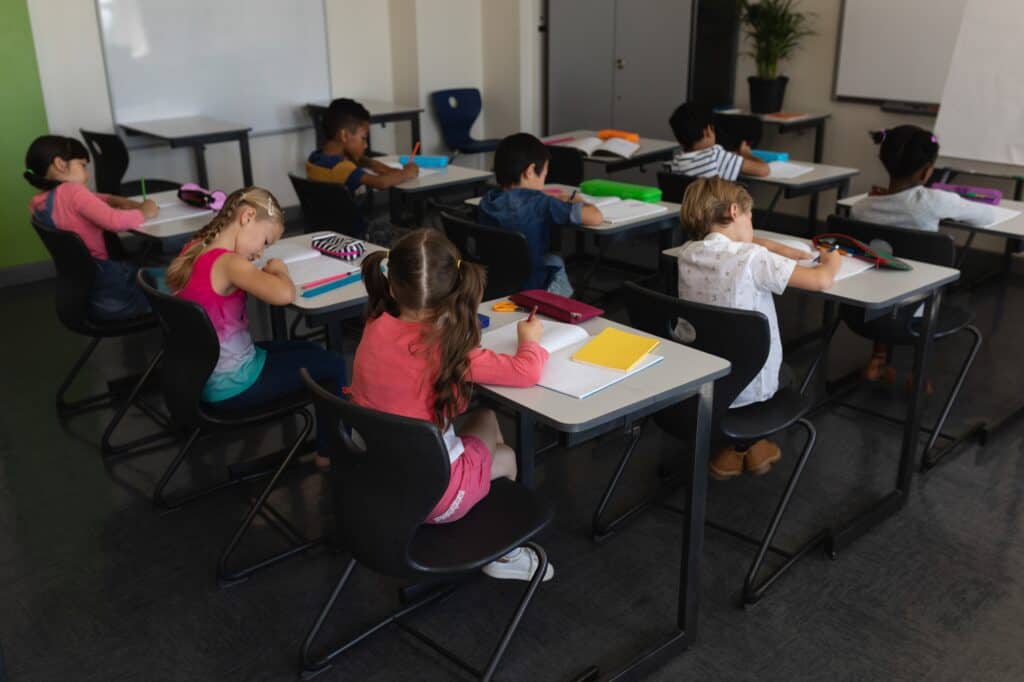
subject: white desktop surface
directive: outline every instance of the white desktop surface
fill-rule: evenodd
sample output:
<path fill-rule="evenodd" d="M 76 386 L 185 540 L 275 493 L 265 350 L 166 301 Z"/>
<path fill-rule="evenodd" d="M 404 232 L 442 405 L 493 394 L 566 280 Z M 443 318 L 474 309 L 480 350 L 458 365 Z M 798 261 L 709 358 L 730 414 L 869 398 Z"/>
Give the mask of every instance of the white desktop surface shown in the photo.
<path fill-rule="evenodd" d="M 447 186 L 473 182 L 477 181 L 484 182 L 493 176 L 493 172 L 449 164 L 444 168 L 428 174 L 405 181 L 393 188 L 404 192 L 415 192 L 446 187 Z M 382 163 L 398 162 L 399 155 L 390 155 L 375 158 Z"/>
<path fill-rule="evenodd" d="M 813 167 L 813 170 L 800 176 L 791 178 L 765 177 L 745 175 L 741 175 L 740 179 L 747 182 L 777 186 L 798 188 L 841 180 L 860 174 L 860 170 L 855 168 L 828 165 L 798 160 L 790 160 L 789 163 Z"/>
<path fill-rule="evenodd" d="M 679 148 L 678 142 L 651 138 L 641 137 L 639 143 L 640 147 L 633 155 L 627 158 L 615 156 L 585 156 L 586 161 L 608 164 L 634 161 L 650 155 L 659 154 Z M 573 130 L 562 133 L 548 135 L 541 141 L 554 140 L 562 138 L 571 137 L 578 139 L 597 136 L 597 132 L 592 130 Z"/>
<path fill-rule="evenodd" d="M 307 298 L 301 296 L 302 291 L 297 291 L 295 299 L 291 305 L 295 308 L 307 312 L 327 311 L 331 309 L 361 306 L 366 302 L 367 292 L 364 283 L 360 280 L 319 295 Z M 285 244 L 296 244 L 303 247 L 309 247 L 313 237 L 325 234 L 329 232 L 314 232 L 284 239 L 279 242 Z M 336 264 L 336 274 L 342 274 L 361 268 L 362 258 L 355 261 L 346 261 L 338 259 L 332 259 Z M 384 248 L 364 240 L 366 248 L 366 255 Z M 296 287 L 303 283 L 296 281 Z"/>
<path fill-rule="evenodd" d="M 189 116 L 164 119 L 120 123 L 121 128 L 167 140 L 179 139 L 199 136 L 246 131 L 250 130 L 250 126 L 244 124 L 232 123 L 203 116 Z"/>
<path fill-rule="evenodd" d="M 169 190 L 147 195 L 148 199 L 153 200 L 160 208 L 160 214 L 152 221 L 146 221 L 138 228 L 131 231 L 138 234 L 157 239 L 167 239 L 193 233 L 205 226 L 216 214 L 212 211 L 206 211 L 191 216 L 173 220 L 166 220 L 167 212 L 181 209 L 196 210 L 177 199 L 177 190 Z M 139 202 L 143 201 L 142 195 L 130 197 L 131 200 Z"/>

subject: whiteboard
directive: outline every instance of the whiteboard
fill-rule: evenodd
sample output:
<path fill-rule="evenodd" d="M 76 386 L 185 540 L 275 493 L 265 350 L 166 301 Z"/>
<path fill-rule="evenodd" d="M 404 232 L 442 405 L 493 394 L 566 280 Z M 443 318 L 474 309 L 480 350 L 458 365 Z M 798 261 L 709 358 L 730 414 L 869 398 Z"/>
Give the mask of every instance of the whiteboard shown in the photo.
<path fill-rule="evenodd" d="M 330 99 L 325 11 L 322 0 L 96 0 L 113 115 L 116 123 L 199 115 L 251 126 L 255 133 L 286 130 L 310 125 L 301 107 L 307 102 Z"/>
<path fill-rule="evenodd" d="M 833 94 L 838 98 L 935 104 L 940 100 L 967 0 L 844 0 L 840 16 L 840 29 Z"/>
<path fill-rule="evenodd" d="M 1024 58 L 1024 15 L 1021 11 L 1020 0 L 970 0 L 955 47 L 954 57 L 943 94 L 935 131 L 940 143 L 942 156 L 1024 166 L 1024 96 L 1017 67 Z"/>

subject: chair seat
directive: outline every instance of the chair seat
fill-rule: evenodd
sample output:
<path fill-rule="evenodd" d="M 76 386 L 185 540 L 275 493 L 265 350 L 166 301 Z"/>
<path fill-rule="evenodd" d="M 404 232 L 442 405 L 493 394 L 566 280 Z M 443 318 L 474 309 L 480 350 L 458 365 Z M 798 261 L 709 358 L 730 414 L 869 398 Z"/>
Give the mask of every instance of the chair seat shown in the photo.
<path fill-rule="evenodd" d="M 146 188 L 147 194 L 180 189 L 181 183 L 173 181 L 158 179 L 150 179 L 146 178 Z M 142 191 L 141 180 L 135 180 L 122 182 L 119 187 L 119 192 L 121 196 L 131 197 L 141 195 Z"/>
<path fill-rule="evenodd" d="M 310 404 L 311 398 L 308 392 L 304 391 L 294 393 L 282 396 L 271 403 L 260 407 L 235 410 L 219 407 L 214 403 L 200 402 L 200 416 L 207 421 L 210 426 L 219 427 L 235 427 L 256 424 L 280 418 L 294 412 Z"/>
<path fill-rule="evenodd" d="M 908 321 L 908 312 L 895 317 L 889 316 L 865 322 L 858 321 L 849 326 L 856 333 L 881 342 L 896 345 L 904 345 L 913 344 L 919 334 L 923 318 L 915 318 Z M 969 310 L 944 304 L 940 309 L 932 339 L 941 339 L 954 334 L 973 322 L 974 316 Z"/>
<path fill-rule="evenodd" d="M 721 432 L 728 438 L 740 441 L 753 441 L 783 430 L 797 421 L 810 409 L 812 402 L 810 396 L 802 395 L 794 388 L 782 388 L 769 400 L 736 409 L 731 409 L 721 418 Z"/>
<path fill-rule="evenodd" d="M 553 514 L 549 505 L 535 492 L 506 479 L 492 480 L 490 493 L 463 518 L 453 523 L 421 526 L 411 541 L 409 551 L 411 562 L 425 574 L 452 574 L 473 571 L 495 560 L 534 537 L 551 521 Z"/>
<path fill-rule="evenodd" d="M 456 149 L 460 152 L 469 154 L 491 152 L 496 149 L 500 141 L 499 139 L 491 139 L 479 140 L 471 139 L 468 141 L 457 144 Z"/>
<path fill-rule="evenodd" d="M 973 323 L 975 317 L 973 313 L 963 308 L 944 305 L 940 308 L 933 335 L 933 339 L 940 339 L 954 334 Z M 910 328 L 911 336 L 915 338 L 920 335 L 923 318 L 915 318 L 911 323 Z"/>
<path fill-rule="evenodd" d="M 152 329 L 158 327 L 158 319 L 155 314 L 149 313 L 142 316 L 125 320 L 103 320 L 87 319 L 85 328 L 77 331 L 89 336 L 103 338 L 123 336 Z"/>

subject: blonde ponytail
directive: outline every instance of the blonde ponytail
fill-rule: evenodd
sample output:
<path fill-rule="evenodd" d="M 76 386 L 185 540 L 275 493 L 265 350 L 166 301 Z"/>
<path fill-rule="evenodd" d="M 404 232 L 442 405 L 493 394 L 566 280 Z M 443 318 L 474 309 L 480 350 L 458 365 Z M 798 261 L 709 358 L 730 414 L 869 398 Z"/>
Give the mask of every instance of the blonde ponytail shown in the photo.
<path fill-rule="evenodd" d="M 208 224 L 195 233 L 194 237 L 168 267 L 166 273 L 166 280 L 171 290 L 176 293 L 188 283 L 196 260 L 220 234 L 222 230 L 231 224 L 237 217 L 239 209 L 244 205 L 251 206 L 257 213 L 257 220 L 275 219 L 283 224 L 283 212 L 276 198 L 267 190 L 257 187 L 249 187 L 235 191 L 229 195 L 220 211 Z"/>

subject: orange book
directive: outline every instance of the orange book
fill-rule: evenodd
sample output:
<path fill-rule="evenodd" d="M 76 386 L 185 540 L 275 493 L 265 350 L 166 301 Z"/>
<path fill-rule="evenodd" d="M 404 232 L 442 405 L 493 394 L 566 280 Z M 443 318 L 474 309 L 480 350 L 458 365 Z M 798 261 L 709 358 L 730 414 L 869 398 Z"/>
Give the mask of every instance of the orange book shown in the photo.
<path fill-rule="evenodd" d="M 640 139 L 639 133 L 636 133 L 613 129 L 603 129 L 597 132 L 597 137 L 602 140 L 606 140 L 610 138 L 620 138 L 638 144 Z"/>
<path fill-rule="evenodd" d="M 781 120 L 785 121 L 804 117 L 808 114 L 797 112 L 777 112 L 775 113 L 765 114 L 764 118 L 768 119 Z"/>

